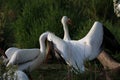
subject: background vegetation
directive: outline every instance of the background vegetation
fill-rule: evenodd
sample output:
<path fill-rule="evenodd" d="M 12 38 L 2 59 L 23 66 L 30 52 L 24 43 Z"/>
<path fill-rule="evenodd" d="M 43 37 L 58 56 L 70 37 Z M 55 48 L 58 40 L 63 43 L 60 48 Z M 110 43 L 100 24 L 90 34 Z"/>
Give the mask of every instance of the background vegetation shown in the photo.
<path fill-rule="evenodd" d="M 103 23 L 104 25 L 110 29 L 112 33 L 116 35 L 117 39 L 120 40 L 120 36 L 118 35 L 120 31 L 119 32 L 119 27 L 120 21 L 116 16 L 114 13 L 113 6 L 113 1 L 111 0 L 107 0 L 103 1 L 99 0 L 83 0 L 85 1 L 79 0 L 57 0 L 59 1 L 51 0 L 50 1 L 44 0 L 34 0 L 36 1 L 30 0 L 1 0 L 0 3 L 0 9 L 1 25 L 3 32 L 4 41 L 4 45 L 3 48 L 5 48 L 5 49 L 11 46 L 16 46 L 22 48 L 28 48 L 35 47 L 39 47 L 38 40 L 40 34 L 46 31 L 50 31 L 61 37 L 63 37 L 63 31 L 61 22 L 60 22 L 63 15 L 65 15 L 71 18 L 75 26 L 73 30 L 73 27 L 68 28 L 70 29 L 70 34 L 73 40 L 74 39 L 79 39 L 85 35 L 91 27 L 95 21 L 99 21 Z"/>
<path fill-rule="evenodd" d="M 111 0 L 103 0 L 105 1 L 97 0 L 52 0 L 0 0 L 0 48 L 4 49 L 5 51 L 8 47 L 15 46 L 21 48 L 30 48 L 39 47 L 39 44 L 38 39 L 41 33 L 45 32 L 46 31 L 50 31 L 54 33 L 58 36 L 63 37 L 63 31 L 61 21 L 62 16 L 66 15 L 66 16 L 70 17 L 73 22 L 75 27 L 69 27 L 70 33 L 72 39 L 79 39 L 83 37 L 88 31 L 91 27 L 95 21 L 99 21 L 105 25 L 115 36 L 118 40 L 120 43 L 120 19 L 116 17 L 116 16 L 113 9 L 113 1 Z M 118 60 L 120 61 L 119 53 L 114 55 L 111 56 L 113 56 Z"/>

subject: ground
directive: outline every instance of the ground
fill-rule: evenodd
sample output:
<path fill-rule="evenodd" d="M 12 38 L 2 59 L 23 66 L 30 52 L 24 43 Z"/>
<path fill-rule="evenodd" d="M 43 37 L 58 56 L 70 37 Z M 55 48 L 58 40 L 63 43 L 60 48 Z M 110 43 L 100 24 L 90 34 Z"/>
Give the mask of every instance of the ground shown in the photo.
<path fill-rule="evenodd" d="M 120 80 L 119 73 L 120 72 L 116 72 L 114 69 L 114 71 L 106 70 L 102 70 L 103 68 L 100 69 L 100 67 L 94 68 L 92 66 L 92 69 L 90 65 L 89 68 L 86 69 L 85 73 L 79 74 L 71 73 L 72 77 L 71 75 L 71 79 L 68 79 L 67 76 L 67 70 L 68 72 L 67 67 L 66 65 L 56 64 L 43 64 L 41 68 L 35 71 L 34 71 L 31 73 L 32 75 L 33 80 L 81 80 L 79 79 L 86 80 Z"/>

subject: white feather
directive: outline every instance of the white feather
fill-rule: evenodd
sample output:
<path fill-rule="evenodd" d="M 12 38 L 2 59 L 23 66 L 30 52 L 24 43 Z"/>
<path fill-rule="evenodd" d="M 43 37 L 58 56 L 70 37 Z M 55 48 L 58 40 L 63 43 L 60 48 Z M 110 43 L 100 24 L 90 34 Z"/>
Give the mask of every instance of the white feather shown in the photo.
<path fill-rule="evenodd" d="M 7 80 L 5 79 L 10 80 L 29 80 L 28 76 L 22 71 L 18 70 L 14 71 L 13 75 L 11 70 L 10 70 L 6 73 L 4 73 L 3 78 L 3 80 Z"/>
<path fill-rule="evenodd" d="M 55 45 L 55 47 L 62 53 L 60 53 L 61 55 L 65 60 L 68 64 L 68 65 L 73 67 L 77 70 L 81 72 L 85 71 L 84 70 L 84 61 L 89 60 L 91 60 L 97 57 L 101 50 L 101 46 L 103 38 L 103 27 L 101 23 L 97 22 L 95 22 L 91 29 L 85 37 L 79 40 L 66 40 L 68 41 L 63 40 L 51 33 L 48 36 L 48 40 L 53 42 Z"/>
<path fill-rule="evenodd" d="M 19 70 L 17 70 L 14 74 L 15 78 L 14 76 L 14 80 L 29 80 L 28 76 L 23 72 Z"/>
<path fill-rule="evenodd" d="M 39 39 L 40 45 L 40 49 L 20 49 L 16 50 L 12 56 L 11 57 L 7 65 L 7 67 L 11 65 L 18 65 L 18 69 L 23 70 L 27 70 L 31 71 L 41 66 L 39 65 L 44 61 L 46 54 L 45 55 L 46 51 L 45 40 L 49 32 L 46 32 L 42 34 L 41 35 Z"/>

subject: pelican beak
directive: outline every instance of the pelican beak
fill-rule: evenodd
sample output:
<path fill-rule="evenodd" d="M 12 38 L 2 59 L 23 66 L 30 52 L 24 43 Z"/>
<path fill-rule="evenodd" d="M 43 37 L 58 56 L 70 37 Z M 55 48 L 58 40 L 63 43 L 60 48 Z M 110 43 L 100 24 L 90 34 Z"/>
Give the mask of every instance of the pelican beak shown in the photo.
<path fill-rule="evenodd" d="M 68 24 L 74 27 L 75 27 L 73 24 L 71 19 L 69 18 L 68 17 L 67 24 Z"/>

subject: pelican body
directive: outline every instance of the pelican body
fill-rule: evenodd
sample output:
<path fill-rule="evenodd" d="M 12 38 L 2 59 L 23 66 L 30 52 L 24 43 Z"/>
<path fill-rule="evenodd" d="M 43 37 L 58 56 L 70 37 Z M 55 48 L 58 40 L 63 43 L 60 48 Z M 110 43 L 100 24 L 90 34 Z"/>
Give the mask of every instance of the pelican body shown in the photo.
<path fill-rule="evenodd" d="M 103 33 L 103 27 L 101 23 L 99 22 L 95 22 L 91 29 L 85 37 L 79 40 L 63 40 L 60 38 L 51 33 L 49 34 L 47 38 L 48 40 L 53 42 L 54 46 L 59 53 L 60 51 L 60 55 L 61 55 L 64 60 L 65 58 L 66 63 L 70 66 L 77 70 L 77 71 L 82 72 L 85 70 L 84 63 L 84 61 L 88 60 L 92 60 L 96 58 L 98 56 L 102 49 Z"/>
<path fill-rule="evenodd" d="M 44 60 L 46 56 L 46 50 L 45 41 L 49 32 L 46 32 L 42 34 L 41 35 L 39 38 L 40 45 L 40 49 L 16 49 L 16 51 L 13 50 L 13 52 L 14 52 L 10 58 L 9 63 L 8 61 L 7 67 L 11 65 L 18 65 L 18 69 L 21 70 L 27 70 L 31 72 L 33 70 L 39 68 L 42 63 Z"/>

